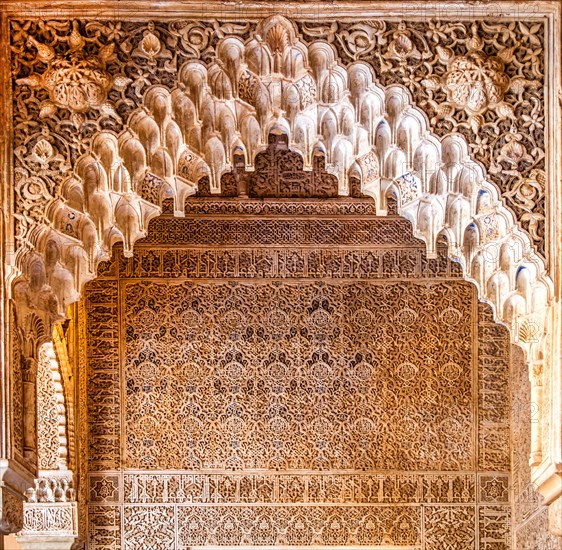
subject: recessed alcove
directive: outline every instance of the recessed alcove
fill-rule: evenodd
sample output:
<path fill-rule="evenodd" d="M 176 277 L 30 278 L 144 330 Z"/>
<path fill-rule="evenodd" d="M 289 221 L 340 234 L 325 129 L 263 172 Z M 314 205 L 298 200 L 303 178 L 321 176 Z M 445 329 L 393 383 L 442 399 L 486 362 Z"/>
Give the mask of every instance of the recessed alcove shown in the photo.
<path fill-rule="evenodd" d="M 88 403 L 88 471 L 81 483 L 88 483 L 89 536 L 92 545 L 121 543 L 132 549 L 148 539 L 164 548 L 190 548 L 199 546 L 429 548 L 440 540 L 457 540 L 458 549 L 493 540 L 498 548 L 509 548 L 511 539 L 510 356 L 509 331 L 494 322 L 491 307 L 479 302 L 475 286 L 463 280 L 460 266 L 446 258 L 446 242 L 440 242 L 436 260 L 427 259 L 424 243 L 413 238 L 410 223 L 391 211 L 387 217 L 377 217 L 370 198 L 307 199 L 193 198 L 186 202 L 184 218 L 173 217 L 171 205 L 151 222 L 147 237 L 136 244 L 134 257 L 125 258 L 116 244 L 112 259 L 99 265 L 97 280 L 87 284 L 79 312 L 88 351 L 81 368 L 86 375 L 82 401 Z M 122 525 L 107 543 L 109 525 Z"/>
<path fill-rule="evenodd" d="M 128 2 L 106 20 L 112 2 L 51 5 L 39 0 L 44 12 L 6 0 L 0 49 L 11 54 L 11 71 L 1 83 L 5 175 L 2 236 L 4 280 L 4 348 L 1 446 L 0 533 L 23 532 L 16 538 L 25 550 L 183 550 L 194 548 L 433 550 L 560 550 L 560 525 L 559 228 L 557 224 L 559 139 L 552 130 L 557 116 L 559 7 L 545 0 L 525 14 L 521 3 L 500 0 L 501 15 L 491 5 L 468 1 L 460 19 L 433 6 L 421 20 L 414 1 L 399 7 L 345 1 L 320 17 L 312 3 L 289 4 L 290 19 L 266 1 L 266 12 L 240 18 L 239 5 L 201 11 L 196 2 L 165 2 L 157 15 L 140 2 Z"/>

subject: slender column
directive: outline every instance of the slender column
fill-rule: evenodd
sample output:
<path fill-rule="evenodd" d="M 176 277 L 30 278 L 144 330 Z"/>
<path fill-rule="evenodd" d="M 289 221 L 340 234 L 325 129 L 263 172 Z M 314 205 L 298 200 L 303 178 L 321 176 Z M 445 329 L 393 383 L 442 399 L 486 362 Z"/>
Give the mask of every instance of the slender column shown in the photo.
<path fill-rule="evenodd" d="M 531 449 L 529 462 L 530 466 L 535 467 L 541 464 L 543 459 L 542 438 L 543 395 L 543 361 L 535 361 L 530 365 L 529 372 L 529 376 L 531 384 Z"/>
<path fill-rule="evenodd" d="M 23 434 L 24 456 L 30 463 L 35 464 L 37 460 L 37 435 L 36 421 L 37 417 L 36 412 L 36 383 L 37 367 L 35 359 L 28 359 L 24 370 L 23 389 L 23 399 L 24 419 Z"/>

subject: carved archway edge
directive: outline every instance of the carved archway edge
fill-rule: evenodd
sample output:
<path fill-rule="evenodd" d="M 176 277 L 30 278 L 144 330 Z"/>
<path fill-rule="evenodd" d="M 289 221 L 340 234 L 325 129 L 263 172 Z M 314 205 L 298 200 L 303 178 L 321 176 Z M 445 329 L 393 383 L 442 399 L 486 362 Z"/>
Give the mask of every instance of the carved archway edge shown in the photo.
<path fill-rule="evenodd" d="M 387 197 L 392 193 L 398 200 L 398 212 L 412 223 L 414 235 L 425 241 L 429 257 L 435 257 L 439 234 L 447 235 L 449 256 L 462 264 L 464 277 L 477 285 L 480 298 L 493 305 L 496 320 L 510 326 L 513 341 L 521 345 L 542 380 L 542 363 L 554 288 L 541 258 L 535 253 L 529 237 L 502 202 L 495 186 L 487 180 L 484 169 L 470 158 L 467 143 L 459 133 L 438 139 L 431 131 L 427 116 L 413 104 L 410 93 L 400 86 L 380 87 L 370 67 L 359 61 L 346 68 L 339 64 L 333 47 L 319 40 L 308 47 L 298 41 L 292 22 L 275 15 L 258 25 L 260 35 L 245 43 L 235 36 L 224 37 L 218 45 L 218 61 L 207 66 L 197 61 L 187 62 L 179 71 L 176 87 L 152 86 L 145 95 L 143 104 L 131 114 L 126 130 L 118 134 L 103 130 L 93 139 L 91 151 L 77 160 L 72 173 L 46 211 L 46 222 L 36 225 L 26 246 L 17 251 L 12 279 L 15 301 L 43 312 L 50 323 L 65 316 L 68 305 L 78 300 L 84 284 L 95 277 L 98 263 L 108 258 L 115 243 L 123 242 L 125 255 L 132 256 L 135 242 L 146 235 L 150 220 L 160 214 L 163 201 L 172 197 L 176 215 L 182 215 L 186 198 L 196 192 L 199 179 L 207 175 L 212 193 L 220 194 L 221 175 L 230 170 L 234 153 L 243 155 L 246 169 L 252 171 L 256 155 L 266 147 L 270 132 L 286 134 L 290 148 L 302 154 L 304 167 L 311 170 L 313 155 L 325 154 L 327 170 L 338 177 L 339 195 L 348 195 L 351 177 L 360 179 L 362 192 L 372 197 L 380 214 L 385 215 Z M 532 462 L 537 467 L 543 460 L 539 432 Z"/>
<path fill-rule="evenodd" d="M 131 114 L 126 129 L 118 135 L 104 130 L 93 139 L 91 151 L 76 161 L 72 175 L 46 210 L 47 223 L 37 224 L 27 244 L 16 253 L 16 295 L 24 295 L 27 301 L 61 319 L 70 303 L 78 301 L 83 284 L 96 276 L 97 263 L 108 258 L 113 244 L 122 240 L 126 257 L 132 255 L 135 241 L 145 236 L 150 220 L 160 213 L 163 199 L 173 198 L 176 215 L 183 215 L 184 200 L 197 191 L 197 183 L 203 175 L 209 178 L 211 192 L 219 195 L 221 175 L 231 169 L 233 154 L 242 154 L 247 170 L 253 170 L 255 156 L 266 147 L 269 133 L 286 133 L 291 148 L 302 155 L 305 169 L 311 169 L 314 154 L 325 154 L 327 170 L 337 176 L 340 196 L 349 194 L 351 177 L 360 178 L 362 192 L 374 198 L 379 214 L 386 214 L 386 197 L 393 193 L 398 199 L 399 213 L 411 221 L 415 235 L 425 241 L 429 257 L 435 257 L 438 234 L 446 234 L 450 256 L 462 264 L 465 277 L 477 285 L 480 297 L 494 307 L 496 320 L 509 325 L 514 342 L 520 343 L 528 354 L 531 346 L 541 340 L 554 288 L 542 260 L 535 252 L 529 237 L 502 202 L 495 186 L 487 180 L 483 168 L 470 158 L 466 141 L 459 133 L 439 139 L 432 134 L 427 116 L 414 105 L 408 91 L 397 85 L 382 89 L 368 64 L 356 61 L 347 68 L 339 64 L 334 47 L 321 40 L 308 46 L 299 41 L 293 24 L 282 16 L 272 16 L 259 23 L 254 37 L 245 43 L 237 36 L 226 36 L 217 45 L 217 60 L 207 66 L 198 61 L 188 61 L 179 71 L 176 86 L 171 90 L 161 85 L 152 86 L 144 96 L 143 104 Z M 149 33 L 143 40 L 160 40 Z"/>

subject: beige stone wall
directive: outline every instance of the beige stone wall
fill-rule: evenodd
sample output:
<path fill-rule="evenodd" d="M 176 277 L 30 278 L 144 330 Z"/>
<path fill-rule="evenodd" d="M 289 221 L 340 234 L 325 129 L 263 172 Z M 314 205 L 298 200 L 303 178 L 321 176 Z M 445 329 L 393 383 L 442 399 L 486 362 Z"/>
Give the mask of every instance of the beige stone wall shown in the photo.
<path fill-rule="evenodd" d="M 408 223 L 393 216 L 383 222 L 370 214 L 357 214 L 370 203 L 352 199 L 313 203 L 317 207 L 337 209 L 336 216 L 287 216 L 299 203 L 284 203 L 282 215 L 266 219 L 255 216 L 259 201 L 238 201 L 237 215 L 215 214 L 221 201 L 204 201 L 207 214 L 179 219 L 168 215 L 153 221 L 153 231 L 130 260 L 119 256 L 102 266 L 99 279 L 87 286 L 85 305 L 88 313 L 89 537 L 91 548 L 186 548 L 196 546 L 281 546 L 394 545 L 399 548 L 434 549 L 456 548 L 511 549 L 509 490 L 509 339 L 507 330 L 494 323 L 488 307 L 478 303 L 475 288 L 461 280 L 457 266 L 446 260 L 443 245 L 437 260 L 426 260 L 422 243 L 412 239 Z M 202 199 L 191 202 L 187 209 L 202 208 Z"/>

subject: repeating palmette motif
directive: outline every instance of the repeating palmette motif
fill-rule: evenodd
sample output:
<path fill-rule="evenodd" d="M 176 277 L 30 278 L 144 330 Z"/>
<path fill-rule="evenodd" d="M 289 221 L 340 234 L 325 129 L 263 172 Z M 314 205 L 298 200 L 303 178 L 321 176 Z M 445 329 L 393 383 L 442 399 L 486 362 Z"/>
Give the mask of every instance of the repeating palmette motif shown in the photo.
<path fill-rule="evenodd" d="M 343 470 L 411 469 L 458 470 L 474 468 L 474 451 L 470 425 L 474 421 L 471 394 L 471 316 L 466 308 L 471 298 L 471 287 L 459 284 L 452 287 L 436 283 L 429 286 L 348 284 L 338 285 L 244 285 L 216 284 L 182 285 L 131 283 L 124 288 L 126 299 L 126 383 L 127 467 L 155 469 L 320 469 Z M 438 344 L 434 322 L 443 322 L 448 340 Z M 423 359 L 415 359 L 408 347 L 413 340 L 424 348 Z M 413 394 L 420 395 L 415 404 L 408 397 Z"/>

